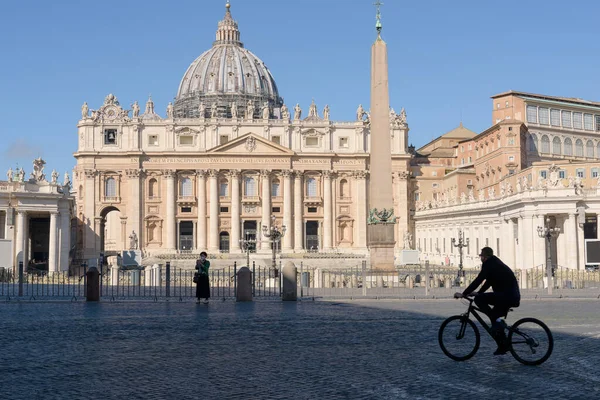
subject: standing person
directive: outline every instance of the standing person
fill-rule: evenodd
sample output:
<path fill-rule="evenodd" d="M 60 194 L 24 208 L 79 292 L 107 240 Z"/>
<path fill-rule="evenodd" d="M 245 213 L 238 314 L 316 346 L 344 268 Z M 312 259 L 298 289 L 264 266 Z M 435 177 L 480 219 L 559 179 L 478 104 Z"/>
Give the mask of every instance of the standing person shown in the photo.
<path fill-rule="evenodd" d="M 210 297 L 210 288 L 208 270 L 209 272 L 210 263 L 207 259 L 207 253 L 203 251 L 200 255 L 200 259 L 197 260 L 195 268 L 198 272 L 196 273 L 198 277 L 196 291 L 197 303 L 200 303 L 200 299 L 204 297 L 204 304 L 208 304 L 208 300 Z"/>
<path fill-rule="evenodd" d="M 459 292 L 455 293 L 454 297 L 459 298 L 471 295 L 475 296 L 474 302 L 482 312 L 488 315 L 492 324 L 492 330 L 493 336 L 498 345 L 498 349 L 494 353 L 494 355 L 500 355 L 505 354 L 508 350 L 504 329 L 506 324 L 501 317 L 505 317 L 511 307 L 518 307 L 520 304 L 520 292 L 517 280 L 512 270 L 493 254 L 493 250 L 489 247 L 485 247 L 481 249 L 480 258 L 482 262 L 481 271 L 474 281 L 461 293 Z M 494 292 L 491 293 L 484 293 L 490 286 Z M 477 293 L 473 292 L 485 281 L 481 288 Z M 494 306 L 492 309 L 490 305 Z"/>

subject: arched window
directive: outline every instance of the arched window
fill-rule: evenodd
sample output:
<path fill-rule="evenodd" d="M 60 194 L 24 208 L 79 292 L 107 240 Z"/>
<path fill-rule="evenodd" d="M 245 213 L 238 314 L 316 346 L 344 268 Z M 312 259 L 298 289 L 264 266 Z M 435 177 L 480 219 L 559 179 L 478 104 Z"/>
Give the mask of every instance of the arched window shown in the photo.
<path fill-rule="evenodd" d="M 552 152 L 555 155 L 560 155 L 561 153 L 561 142 L 559 137 L 554 137 L 553 141 Z"/>
<path fill-rule="evenodd" d="M 189 197 L 193 196 L 193 192 L 192 181 L 191 179 L 186 177 L 187 178 L 182 178 L 180 182 L 180 196 L 185 197 Z"/>
<path fill-rule="evenodd" d="M 277 179 L 273 179 L 271 183 L 271 193 L 272 197 L 277 197 L 281 196 L 280 183 L 281 182 Z"/>
<path fill-rule="evenodd" d="M 564 154 L 567 156 L 572 156 L 573 154 L 573 148 L 572 141 L 570 138 L 566 138 L 564 142 Z"/>
<path fill-rule="evenodd" d="M 317 182 L 315 178 L 310 176 L 307 180 L 306 184 L 307 188 L 307 197 L 317 197 Z"/>
<path fill-rule="evenodd" d="M 113 198 L 116 197 L 116 180 L 113 178 L 107 178 L 105 182 L 105 197 L 109 198 Z"/>
<path fill-rule="evenodd" d="M 342 198 L 349 197 L 349 187 L 348 182 L 346 179 L 342 179 L 340 182 L 340 197 Z"/>
<path fill-rule="evenodd" d="M 575 155 L 578 157 L 582 157 L 584 156 L 583 147 L 583 143 L 581 139 L 577 139 L 575 145 Z"/>
<path fill-rule="evenodd" d="M 537 152 L 538 150 L 538 139 L 536 135 L 532 134 L 530 137 L 529 147 L 529 151 L 532 152 Z"/>
<path fill-rule="evenodd" d="M 256 196 L 256 180 L 252 177 L 245 177 L 244 180 L 244 192 L 246 196 Z"/>
<path fill-rule="evenodd" d="M 541 152 L 544 153 L 550 153 L 550 144 L 549 139 L 547 135 L 543 135 L 541 139 Z"/>
<path fill-rule="evenodd" d="M 219 185 L 219 196 L 221 197 L 225 197 L 229 196 L 229 187 L 227 179 L 221 179 Z"/>
<path fill-rule="evenodd" d="M 157 226 L 155 222 L 151 222 L 148 226 L 148 241 L 150 242 L 154 242 L 156 239 L 156 230 Z"/>
<path fill-rule="evenodd" d="M 586 157 L 589 158 L 593 158 L 594 156 L 594 146 L 592 141 L 590 140 L 588 140 L 586 144 Z"/>
<path fill-rule="evenodd" d="M 153 178 L 149 180 L 148 187 L 148 197 L 152 199 L 158 197 L 158 184 L 156 179 L 154 178 Z"/>

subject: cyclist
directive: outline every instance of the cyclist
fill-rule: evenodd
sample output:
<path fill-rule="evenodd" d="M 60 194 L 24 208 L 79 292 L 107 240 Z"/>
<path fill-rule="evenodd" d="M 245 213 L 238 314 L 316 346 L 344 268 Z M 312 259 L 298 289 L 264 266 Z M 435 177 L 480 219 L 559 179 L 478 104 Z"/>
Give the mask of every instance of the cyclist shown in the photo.
<path fill-rule="evenodd" d="M 520 293 L 517 280 L 512 270 L 493 254 L 493 250 L 489 247 L 483 247 L 479 256 L 482 262 L 481 270 L 479 274 L 476 278 L 462 293 L 458 292 L 454 294 L 454 298 L 459 298 L 474 294 L 475 298 L 474 301 L 478 308 L 489 317 L 492 325 L 492 335 L 498 346 L 493 355 L 499 355 L 506 354 L 508 351 L 504 329 L 507 326 L 501 317 L 505 317 L 511 307 L 518 307 L 520 304 Z M 491 287 L 494 292 L 488 293 L 484 292 Z M 473 292 L 483 283 L 483 285 L 477 293 Z M 490 305 L 494 306 L 492 309 Z"/>

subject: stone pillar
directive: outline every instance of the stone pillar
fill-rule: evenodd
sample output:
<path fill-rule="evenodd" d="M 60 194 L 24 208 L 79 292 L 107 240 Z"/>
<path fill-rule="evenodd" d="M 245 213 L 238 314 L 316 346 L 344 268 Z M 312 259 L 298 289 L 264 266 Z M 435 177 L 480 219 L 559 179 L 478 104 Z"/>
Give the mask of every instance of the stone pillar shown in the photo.
<path fill-rule="evenodd" d="M 577 221 L 577 226 L 576 230 L 577 234 L 577 258 L 578 256 L 577 268 L 580 270 L 585 270 L 585 246 L 584 225 L 578 222 Z"/>
<path fill-rule="evenodd" d="M 211 169 L 209 172 L 209 181 L 210 203 L 209 211 L 210 209 L 209 219 L 210 223 L 209 244 L 209 252 L 218 253 L 219 249 L 219 204 L 218 181 L 218 170 Z"/>
<path fill-rule="evenodd" d="M 366 204 L 367 194 L 366 177 L 367 175 L 365 171 L 357 171 L 354 175 L 357 191 L 355 199 L 356 201 L 356 216 L 357 220 L 355 225 L 356 227 L 355 231 L 356 245 L 359 249 L 367 249 L 367 202 Z"/>
<path fill-rule="evenodd" d="M 100 236 L 100 232 L 94 230 L 95 226 L 95 203 L 99 196 L 96 193 L 96 171 L 91 169 L 87 169 L 83 171 L 85 176 L 84 185 L 84 201 L 83 222 L 85 227 L 84 230 L 84 257 L 88 258 L 90 257 L 94 257 L 96 253 L 96 236 Z"/>
<path fill-rule="evenodd" d="M 405 232 L 410 232 L 410 227 L 409 223 L 410 215 L 408 196 L 408 187 L 410 176 L 408 172 L 404 171 L 399 171 L 396 176 L 397 184 L 396 194 L 397 196 L 396 200 L 398 213 L 397 215 L 398 219 L 397 239 L 396 246 L 397 248 L 404 247 L 402 242 Z M 413 234 L 413 244 L 416 248 L 415 242 L 416 238 Z"/>
<path fill-rule="evenodd" d="M 565 221 L 565 230 L 560 234 L 565 236 L 566 242 L 566 252 L 567 256 L 566 258 L 567 262 L 565 266 L 571 269 L 577 269 L 578 263 L 578 253 L 572 250 L 577 248 L 577 213 L 570 213 Z"/>
<path fill-rule="evenodd" d="M 19 262 L 25 262 L 26 258 L 25 253 L 26 248 L 25 243 L 27 236 L 27 215 L 26 211 L 18 211 L 17 214 L 16 228 L 15 251 L 15 267 L 18 267 Z"/>
<path fill-rule="evenodd" d="M 299 171 L 295 171 L 294 188 L 294 228 L 293 233 L 294 247 L 294 251 L 298 252 L 302 251 L 304 247 L 303 234 L 303 181 L 302 183 L 303 172 Z"/>
<path fill-rule="evenodd" d="M 324 183 L 323 220 L 323 248 L 326 250 L 330 250 L 332 247 L 332 190 L 331 185 L 332 171 L 327 170 L 323 171 Z"/>
<path fill-rule="evenodd" d="M 60 208 L 60 251 L 58 255 L 58 267 L 60 271 L 69 271 L 69 253 L 71 246 L 70 239 L 71 241 L 71 219 L 70 210 L 67 208 Z"/>
<path fill-rule="evenodd" d="M 175 199 L 177 195 L 175 181 L 176 173 L 172 169 L 163 171 L 166 181 L 166 250 L 176 250 L 176 233 L 175 218 L 176 206 Z"/>
<path fill-rule="evenodd" d="M 203 252 L 206 248 L 207 241 L 206 240 L 207 231 L 206 208 L 207 199 L 206 196 L 206 171 L 202 170 L 197 170 L 197 189 L 198 193 L 197 212 L 197 249 Z"/>
<path fill-rule="evenodd" d="M 282 295 L 282 301 L 297 301 L 297 269 L 295 265 L 292 261 L 287 261 L 283 269 Z"/>
<path fill-rule="evenodd" d="M 534 249 L 533 226 L 534 220 L 533 216 L 529 215 L 525 215 L 523 218 L 524 229 L 523 252 L 524 259 L 523 262 L 525 269 L 535 268 L 533 253 L 532 249 Z M 537 233 L 534 234 L 537 236 Z"/>
<path fill-rule="evenodd" d="M 270 230 L 271 222 L 270 215 L 271 217 L 271 211 L 270 176 L 270 172 L 266 170 L 261 170 L 262 186 L 262 225 L 267 227 L 267 230 Z M 261 250 L 270 250 L 270 244 L 269 240 L 262 235 L 262 226 L 259 226 L 257 230 L 258 230 L 257 235 L 261 237 Z"/>
<path fill-rule="evenodd" d="M 515 224 L 514 219 L 510 218 L 507 220 L 507 224 L 505 224 L 505 231 L 501 238 L 501 245 L 504 249 L 503 251 L 506 255 L 506 260 L 507 265 L 514 270 L 517 266 L 515 260 L 515 245 L 514 234 Z"/>
<path fill-rule="evenodd" d="M 545 272 L 547 256 L 547 242 L 545 238 L 541 238 L 538 233 L 538 227 L 545 227 L 545 215 L 538 215 L 533 219 L 532 234 L 533 242 L 534 244 L 532 248 L 533 252 L 533 266 L 535 267 L 542 266 Z"/>
<path fill-rule="evenodd" d="M 292 204 L 291 181 L 291 171 L 287 170 L 282 171 L 283 181 L 283 223 L 286 227 L 286 233 L 283 237 L 282 250 L 284 252 L 290 252 L 292 249 L 293 232 L 292 219 Z"/>
<path fill-rule="evenodd" d="M 231 198 L 231 230 L 230 253 L 241 253 L 240 238 L 241 221 L 240 220 L 241 214 L 240 179 L 240 170 L 231 170 L 230 175 L 231 179 L 230 183 L 231 191 L 230 190 Z"/>
<path fill-rule="evenodd" d="M 57 221 L 58 213 L 55 211 L 51 211 L 50 214 L 49 246 L 48 267 L 49 273 L 57 272 L 57 249 L 58 245 L 57 236 Z"/>
<path fill-rule="evenodd" d="M 145 233 L 142 228 L 141 223 L 142 208 L 141 195 L 141 185 L 140 178 L 141 174 L 139 169 L 131 169 L 126 171 L 128 179 L 128 183 L 130 190 L 130 197 L 127 202 L 127 216 L 128 228 L 126 232 L 126 237 L 128 237 L 134 230 L 138 237 L 138 249 L 142 249 Z M 129 245 L 124 248 L 129 248 Z"/>

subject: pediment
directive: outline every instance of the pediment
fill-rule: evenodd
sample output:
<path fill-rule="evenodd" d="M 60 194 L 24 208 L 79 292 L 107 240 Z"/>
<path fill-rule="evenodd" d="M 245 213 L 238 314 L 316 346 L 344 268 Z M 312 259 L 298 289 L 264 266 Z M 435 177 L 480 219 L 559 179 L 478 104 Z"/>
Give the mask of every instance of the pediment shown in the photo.
<path fill-rule="evenodd" d="M 305 129 L 300 132 L 302 136 L 308 136 L 317 137 L 325 135 L 326 133 L 322 131 L 312 128 L 309 128 Z"/>
<path fill-rule="evenodd" d="M 216 147 L 206 152 L 209 154 L 220 154 L 243 155 L 287 155 L 291 156 L 295 154 L 293 151 L 283 146 L 279 145 L 252 133 L 249 133 L 222 145 Z"/>

